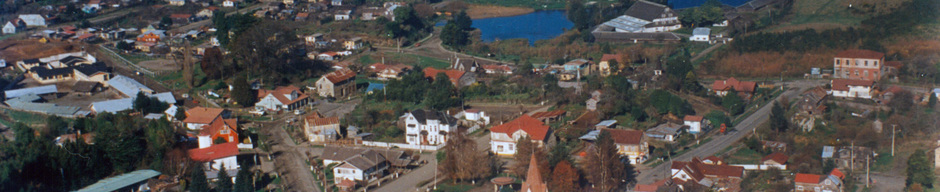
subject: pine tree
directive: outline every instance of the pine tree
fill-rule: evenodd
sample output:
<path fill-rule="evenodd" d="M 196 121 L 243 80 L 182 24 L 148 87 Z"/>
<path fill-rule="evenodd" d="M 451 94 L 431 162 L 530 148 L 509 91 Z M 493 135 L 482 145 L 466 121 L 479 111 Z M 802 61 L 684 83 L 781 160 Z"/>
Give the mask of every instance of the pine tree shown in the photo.
<path fill-rule="evenodd" d="M 556 164 L 554 169 L 552 172 L 551 182 L 549 182 L 550 187 L 552 191 L 579 191 L 579 184 L 580 176 L 571 164 L 571 163 L 566 160 L 562 160 Z"/>
<path fill-rule="evenodd" d="M 770 124 L 772 129 L 779 132 L 786 132 L 788 128 L 788 121 L 786 117 L 785 111 L 781 105 L 780 103 L 774 102 L 770 116 Z"/>
<path fill-rule="evenodd" d="M 924 150 L 918 148 L 909 158 L 907 164 L 908 164 L 907 171 L 907 177 L 905 181 L 906 185 L 909 187 L 913 186 L 914 184 L 918 184 L 927 188 L 933 188 L 933 183 L 935 179 L 933 172 L 932 162 L 931 161 Z"/>
<path fill-rule="evenodd" d="M 236 176 L 235 187 L 233 191 L 236 192 L 252 192 L 253 190 L 252 182 L 253 182 L 252 176 L 250 172 L 246 169 L 242 168 L 238 172 Z"/>
<path fill-rule="evenodd" d="M 254 105 L 256 97 L 256 93 L 252 90 L 245 76 L 238 76 L 235 80 L 233 84 L 233 89 L 231 93 L 233 99 L 240 105 L 244 107 L 250 106 Z"/>
<path fill-rule="evenodd" d="M 196 192 L 205 192 L 209 191 L 209 187 L 206 176 L 200 163 L 192 169 L 191 175 L 190 173 L 190 180 L 189 191 Z"/>
<path fill-rule="evenodd" d="M 215 184 L 216 186 L 215 191 L 218 192 L 231 192 L 233 187 L 232 179 L 224 169 L 224 163 L 219 166 L 224 170 L 219 170 L 216 183 Z"/>
<path fill-rule="evenodd" d="M 626 184 L 636 182 L 636 174 L 633 166 L 627 161 L 620 158 L 615 145 L 608 132 L 601 132 L 597 139 L 593 148 L 589 149 L 585 160 L 584 169 L 589 181 L 594 185 L 596 190 L 604 192 L 613 191 Z"/>
<path fill-rule="evenodd" d="M 185 111 L 181 105 L 180 107 L 178 107 L 176 112 L 174 116 L 174 118 L 178 121 L 182 121 L 187 118 Z"/>

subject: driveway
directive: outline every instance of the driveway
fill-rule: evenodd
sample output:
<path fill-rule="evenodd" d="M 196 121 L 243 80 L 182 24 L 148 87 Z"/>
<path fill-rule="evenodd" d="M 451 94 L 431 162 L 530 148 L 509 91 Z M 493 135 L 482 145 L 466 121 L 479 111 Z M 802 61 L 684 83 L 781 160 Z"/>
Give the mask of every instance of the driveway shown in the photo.
<path fill-rule="evenodd" d="M 314 178 L 306 161 L 307 159 L 304 153 L 300 151 L 294 140 L 290 137 L 284 128 L 286 124 L 285 120 L 293 117 L 289 112 L 284 115 L 275 116 L 275 121 L 261 123 L 261 133 L 266 136 L 264 142 L 271 146 L 270 154 L 274 155 L 275 165 L 275 169 L 284 181 L 280 187 L 288 191 L 301 191 L 320 192 L 319 188 L 314 183 Z"/>

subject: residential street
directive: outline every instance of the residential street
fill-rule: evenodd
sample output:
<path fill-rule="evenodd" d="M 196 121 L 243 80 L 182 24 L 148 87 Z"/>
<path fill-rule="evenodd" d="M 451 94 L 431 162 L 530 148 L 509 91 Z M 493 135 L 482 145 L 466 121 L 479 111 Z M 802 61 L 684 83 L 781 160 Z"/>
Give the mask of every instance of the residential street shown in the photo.
<path fill-rule="evenodd" d="M 281 187 L 287 191 L 301 191 L 320 192 L 319 188 L 314 183 L 314 177 L 310 171 L 310 167 L 305 162 L 306 158 L 304 154 L 298 151 L 298 146 L 288 134 L 284 127 L 286 125 L 285 120 L 290 119 L 294 115 L 277 115 L 274 121 L 261 123 L 261 134 L 266 135 L 265 143 L 271 146 L 270 152 L 274 158 L 275 162 L 275 169 L 281 176 L 283 182 Z"/>
<path fill-rule="evenodd" d="M 677 161 L 688 161 L 694 157 L 705 157 L 716 154 L 719 151 L 724 149 L 740 140 L 752 132 L 758 126 L 769 119 L 770 112 L 772 107 L 771 105 L 765 105 L 748 117 L 733 127 L 737 130 L 725 135 L 715 135 L 712 140 L 680 155 L 671 159 Z M 670 172 L 671 161 L 667 161 L 651 169 L 641 170 L 641 174 L 637 176 L 637 183 L 642 184 L 648 184 L 664 178 L 668 177 Z M 818 84 L 811 81 L 802 81 L 785 83 L 789 86 L 787 90 L 775 99 L 779 99 L 780 97 L 795 98 L 804 91 Z"/>

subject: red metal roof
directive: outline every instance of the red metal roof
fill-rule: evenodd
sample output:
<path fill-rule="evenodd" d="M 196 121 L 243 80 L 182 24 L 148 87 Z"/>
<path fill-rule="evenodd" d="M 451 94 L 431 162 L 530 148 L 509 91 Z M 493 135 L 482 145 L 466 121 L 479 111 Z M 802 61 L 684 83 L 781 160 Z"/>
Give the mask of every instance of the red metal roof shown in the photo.
<path fill-rule="evenodd" d="M 532 114 L 532 117 L 538 119 L 542 118 L 555 117 L 563 114 L 567 112 L 564 110 L 552 110 L 554 111 L 540 112 L 539 112 Z"/>
<path fill-rule="evenodd" d="M 722 91 L 729 90 L 733 89 L 738 92 L 751 93 L 756 89 L 756 82 L 744 81 L 739 81 L 733 77 L 726 80 L 715 80 L 712 85 L 712 89 L 716 91 Z"/>
<path fill-rule="evenodd" d="M 625 144 L 638 145 L 641 143 L 643 135 L 643 131 L 635 130 L 606 129 L 602 129 L 608 132 L 615 143 L 620 144 Z"/>
<path fill-rule="evenodd" d="M 324 75 L 324 77 L 328 79 L 331 82 L 335 84 L 343 81 L 347 80 L 356 76 L 356 73 L 351 70 L 347 68 L 343 68 L 332 72 L 328 74 Z"/>
<path fill-rule="evenodd" d="M 550 128 L 549 126 L 545 125 L 540 121 L 527 115 L 524 115 L 514 120 L 500 125 L 492 127 L 491 130 L 493 132 L 500 133 L 504 133 L 510 136 L 517 131 L 521 130 L 527 133 L 532 140 L 537 140 L 541 141 L 545 139 Z"/>
<path fill-rule="evenodd" d="M 835 168 L 831 171 L 830 175 L 836 176 L 841 179 L 844 179 L 845 175 L 837 168 Z"/>
<path fill-rule="evenodd" d="M 302 93 L 298 87 L 291 85 L 287 86 L 280 86 L 273 90 L 266 90 L 264 89 L 258 90 L 258 98 L 260 99 L 265 97 L 270 94 L 271 94 L 279 101 L 284 105 L 288 105 L 308 98 L 307 94 Z M 295 91 L 300 95 L 292 100 L 284 96 L 289 95 Z"/>
<path fill-rule="evenodd" d="M 193 15 L 189 14 L 171 14 L 170 18 L 177 19 L 187 19 L 191 17 Z"/>
<path fill-rule="evenodd" d="M 227 128 L 231 130 L 233 133 L 237 133 L 237 120 L 235 119 L 223 119 L 219 115 L 216 120 L 215 120 L 211 123 L 202 127 L 204 128 L 200 131 L 199 135 L 207 135 L 211 136 L 218 133 L 222 130 Z"/>
<path fill-rule="evenodd" d="M 852 49 L 850 50 L 846 50 L 838 53 L 835 57 L 844 58 L 854 58 L 875 59 L 883 59 L 884 57 L 884 53 L 869 50 L 857 49 Z"/>
<path fill-rule="evenodd" d="M 703 120 L 703 116 L 691 115 L 686 115 L 683 119 L 684 121 L 688 121 L 699 122 Z"/>
<path fill-rule="evenodd" d="M 762 158 L 760 161 L 760 162 L 764 162 L 768 160 L 771 160 L 780 164 L 786 164 L 789 158 L 788 156 L 784 154 L 779 152 L 775 152 Z"/>
<path fill-rule="evenodd" d="M 190 123 L 209 124 L 213 121 L 223 113 L 224 109 L 218 108 L 195 107 L 186 111 L 187 118 L 182 121 L 185 123 Z"/>
<path fill-rule="evenodd" d="M 238 142 L 230 142 L 226 143 L 213 145 L 209 147 L 196 149 L 192 149 L 188 151 L 189 155 L 192 160 L 202 162 L 206 162 L 222 158 L 238 155 L 239 153 L 237 146 Z"/>
<path fill-rule="evenodd" d="M 318 126 L 335 124 L 339 124 L 340 122 L 338 117 L 322 117 L 318 112 L 317 114 L 316 112 L 312 114 L 305 117 L 305 118 L 307 125 L 314 126 Z"/>
<path fill-rule="evenodd" d="M 435 79 L 438 73 L 444 73 L 454 85 L 457 85 L 460 78 L 464 75 L 465 71 L 455 70 L 441 70 L 429 67 L 423 70 L 425 78 L 428 78 Z"/>
<path fill-rule="evenodd" d="M 815 184 L 819 183 L 820 179 L 821 177 L 822 179 L 822 175 L 811 174 L 797 173 L 795 176 L 794 182 L 797 183 L 806 183 Z"/>

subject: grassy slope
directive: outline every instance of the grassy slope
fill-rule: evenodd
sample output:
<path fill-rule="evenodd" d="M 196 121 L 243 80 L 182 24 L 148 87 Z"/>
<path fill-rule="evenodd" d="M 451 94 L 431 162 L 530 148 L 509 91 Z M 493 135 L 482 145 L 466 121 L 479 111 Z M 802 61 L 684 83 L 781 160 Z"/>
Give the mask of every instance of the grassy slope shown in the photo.
<path fill-rule="evenodd" d="M 792 15 L 788 16 L 786 22 L 777 26 L 770 28 L 769 31 L 780 32 L 811 28 L 819 30 L 824 29 L 851 27 L 855 27 L 859 25 L 861 21 L 877 14 L 886 12 L 908 0 L 795 0 L 794 2 Z M 862 13 L 853 13 L 853 10 L 860 12 L 864 10 L 870 10 L 870 12 Z M 853 7 L 849 8 L 850 3 Z"/>

